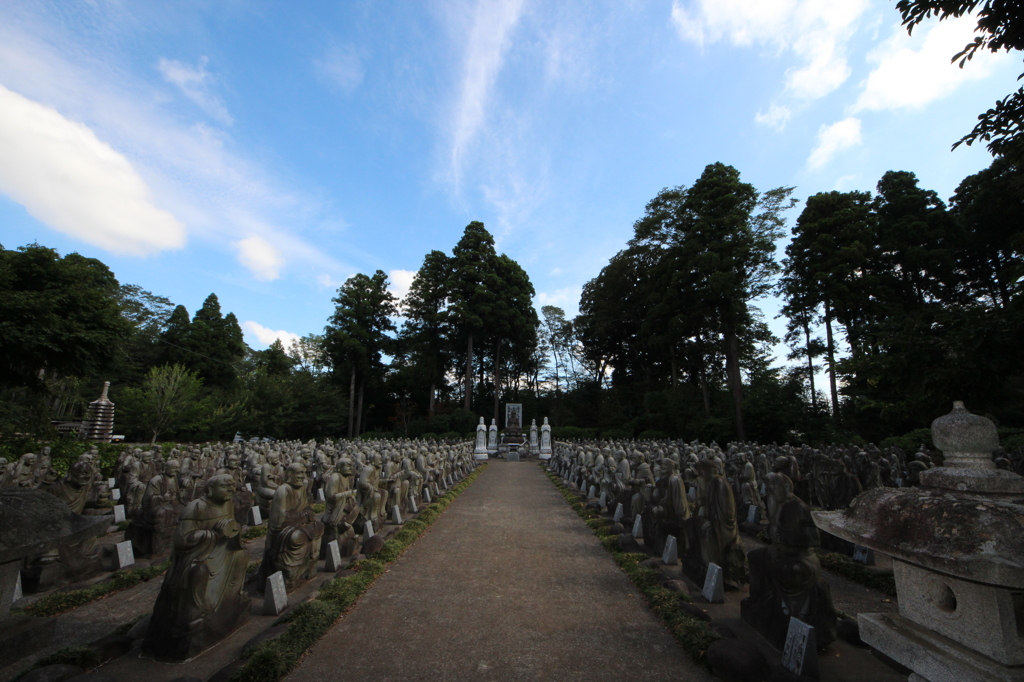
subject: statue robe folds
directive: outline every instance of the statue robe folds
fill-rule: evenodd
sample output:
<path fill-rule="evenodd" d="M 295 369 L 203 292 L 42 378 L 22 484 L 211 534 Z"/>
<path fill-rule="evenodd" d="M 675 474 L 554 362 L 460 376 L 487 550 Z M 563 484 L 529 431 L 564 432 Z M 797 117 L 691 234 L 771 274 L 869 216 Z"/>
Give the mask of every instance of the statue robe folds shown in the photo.
<path fill-rule="evenodd" d="M 265 586 L 266 578 L 278 571 L 282 571 L 287 591 L 291 591 L 316 575 L 324 524 L 317 519 L 306 495 L 305 488 L 296 489 L 284 483 L 275 491 L 264 555 L 258 575 L 257 590 L 261 592 Z"/>
<path fill-rule="evenodd" d="M 250 613 L 250 598 L 243 590 L 249 555 L 241 543 L 240 528 L 234 518 L 234 510 L 230 499 L 219 505 L 204 497 L 191 501 L 183 512 L 174 539 L 174 555 L 160 591 L 143 645 L 143 654 L 162 660 L 189 660 L 224 638 L 246 622 Z"/>

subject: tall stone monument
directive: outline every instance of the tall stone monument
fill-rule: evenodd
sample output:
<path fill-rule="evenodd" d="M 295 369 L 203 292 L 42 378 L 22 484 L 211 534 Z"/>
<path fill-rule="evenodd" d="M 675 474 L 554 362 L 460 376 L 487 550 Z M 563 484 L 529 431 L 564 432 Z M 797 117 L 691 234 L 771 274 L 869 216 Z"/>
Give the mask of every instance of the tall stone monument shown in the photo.
<path fill-rule="evenodd" d="M 814 521 L 822 530 L 892 556 L 900 614 L 859 614 L 860 639 L 913 671 L 910 679 L 916 682 L 961 682 L 980 680 L 1024 682 L 1024 477 L 996 467 L 991 454 L 999 445 L 995 426 L 989 419 L 969 413 L 958 400 L 952 412 L 932 422 L 932 442 L 945 453 L 943 466 L 921 472 L 919 488 L 874 488 L 859 495 L 846 511 L 814 512 Z"/>
<path fill-rule="evenodd" d="M 485 424 L 484 417 L 480 417 L 479 422 L 476 428 L 476 436 L 474 452 L 474 459 L 479 460 L 484 460 L 488 459 L 488 450 L 487 446 L 488 430 Z"/>
<path fill-rule="evenodd" d="M 113 425 L 115 404 L 108 399 L 109 381 L 104 383 L 101 396 L 89 404 L 87 417 L 83 425 L 84 440 L 109 443 L 113 432 Z"/>
<path fill-rule="evenodd" d="M 543 460 L 551 459 L 552 449 L 551 427 L 550 425 L 546 416 L 541 427 L 539 458 Z"/>

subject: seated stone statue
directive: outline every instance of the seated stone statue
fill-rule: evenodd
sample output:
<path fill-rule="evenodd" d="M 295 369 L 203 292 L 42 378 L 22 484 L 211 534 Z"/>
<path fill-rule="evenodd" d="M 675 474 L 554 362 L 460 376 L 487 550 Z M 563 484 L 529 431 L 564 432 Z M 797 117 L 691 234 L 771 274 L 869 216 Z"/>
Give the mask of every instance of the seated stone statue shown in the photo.
<path fill-rule="evenodd" d="M 324 528 L 321 544 L 320 559 L 325 557 L 328 543 L 338 540 L 340 555 L 344 557 L 356 554 L 361 544 L 361 538 L 354 532 L 353 523 L 359 514 L 359 507 L 355 499 L 356 491 L 353 486 L 353 473 L 351 460 L 344 457 L 339 459 L 336 465 L 328 468 L 324 476 L 325 510 L 321 518 Z"/>
<path fill-rule="evenodd" d="M 837 615 L 832 603 L 829 585 L 821 577 L 821 563 L 811 549 L 820 545 L 820 535 L 812 520 L 808 506 L 792 493 L 792 483 L 783 474 L 769 474 L 770 486 L 774 485 L 777 494 L 772 501 L 771 533 L 774 544 L 751 551 L 748 556 L 750 571 L 750 596 L 741 601 L 741 614 L 744 620 L 755 628 L 778 650 L 784 648 L 790 617 L 795 617 L 815 628 L 817 645 L 820 650 L 835 640 Z"/>
<path fill-rule="evenodd" d="M 153 476 L 148 483 L 141 500 L 139 510 L 133 518 L 125 534 L 125 539 L 132 541 L 134 555 L 140 557 L 159 557 L 169 552 L 173 545 L 176 528 L 183 506 L 178 485 L 179 463 L 175 460 L 169 460 L 165 463 L 163 474 Z"/>
<path fill-rule="evenodd" d="M 306 489 L 307 478 L 305 467 L 301 462 L 293 462 L 287 467 L 284 484 L 275 491 L 268 522 L 268 532 L 263 559 L 257 577 L 256 590 L 262 594 L 267 577 L 278 571 L 282 571 L 287 590 L 291 591 L 307 580 L 315 576 L 324 526 L 316 517 L 308 500 Z"/>
<path fill-rule="evenodd" d="M 718 467 L 714 461 L 705 459 L 697 464 L 704 497 L 701 509 L 704 519 L 701 541 L 702 554 L 705 565 L 709 563 L 715 563 L 723 569 L 725 586 L 729 589 L 738 589 L 740 584 L 746 581 L 746 560 L 739 538 L 735 499 L 731 486 L 719 472 Z"/>
<path fill-rule="evenodd" d="M 174 539 L 174 554 L 157 599 L 142 648 L 145 655 L 165 660 L 188 660 L 221 640 L 247 621 L 250 611 L 250 598 L 243 590 L 249 556 L 240 537 L 240 527 L 234 519 L 231 499 L 235 485 L 231 476 L 214 476 L 207 482 L 203 496 L 189 503 L 182 514 Z"/>
<path fill-rule="evenodd" d="M 235 482 L 235 491 L 232 499 L 233 503 L 235 518 L 238 523 L 243 525 L 247 522 L 249 513 L 254 504 L 254 494 L 246 487 L 246 476 L 240 465 L 240 457 L 233 453 L 226 456 L 225 467 L 216 471 L 216 475 L 230 475 Z"/>
<path fill-rule="evenodd" d="M 280 463 L 280 456 L 276 451 L 270 453 L 265 464 L 261 467 L 259 479 L 256 489 L 256 497 L 263 517 L 265 518 L 269 515 L 272 501 L 276 490 L 283 481 L 284 471 Z"/>

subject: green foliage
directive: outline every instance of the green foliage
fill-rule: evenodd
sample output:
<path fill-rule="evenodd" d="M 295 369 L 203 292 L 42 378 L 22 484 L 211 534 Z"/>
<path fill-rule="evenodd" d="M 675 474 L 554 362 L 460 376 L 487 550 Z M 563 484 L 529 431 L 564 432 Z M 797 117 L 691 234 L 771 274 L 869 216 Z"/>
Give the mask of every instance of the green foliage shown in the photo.
<path fill-rule="evenodd" d="M 887 438 L 881 441 L 879 446 L 885 448 L 896 446 L 908 453 L 916 452 L 923 445 L 935 449 L 931 436 L 930 428 L 919 428 L 901 436 L 895 436 Z"/>
<path fill-rule="evenodd" d="M 188 370 L 184 365 L 175 364 L 151 368 L 140 388 L 128 388 L 121 395 L 122 411 L 128 424 L 135 424 L 149 432 L 154 443 L 159 436 L 173 427 L 180 432 L 185 430 L 206 410 L 212 406 L 197 399 L 203 384 L 196 372 Z"/>
<path fill-rule="evenodd" d="M 328 581 L 320 587 L 317 598 L 303 603 L 285 613 L 276 623 L 286 623 L 290 626 L 282 635 L 243 650 L 242 657 L 247 662 L 231 675 L 232 682 L 275 682 L 288 674 L 307 650 L 344 614 L 387 568 L 388 564 L 396 560 L 417 538 L 421 536 L 446 507 L 487 468 L 485 463 L 430 505 L 424 508 L 416 518 L 407 522 L 401 530 L 389 538 L 374 558 L 366 559 L 353 565 L 354 574 Z"/>
<path fill-rule="evenodd" d="M 897 595 L 894 577 L 890 574 L 873 571 L 861 564 L 854 562 L 851 558 L 839 553 L 818 552 L 820 562 L 823 568 L 835 574 L 870 588 L 878 590 L 894 599 Z"/>

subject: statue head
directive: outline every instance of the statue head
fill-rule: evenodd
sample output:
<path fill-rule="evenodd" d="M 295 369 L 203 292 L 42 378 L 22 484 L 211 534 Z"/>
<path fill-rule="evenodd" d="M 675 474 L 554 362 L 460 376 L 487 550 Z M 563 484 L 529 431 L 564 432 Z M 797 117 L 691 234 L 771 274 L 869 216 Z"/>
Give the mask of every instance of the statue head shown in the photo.
<path fill-rule="evenodd" d="M 154 451 L 146 451 L 142 453 L 141 458 L 144 463 L 151 463 L 154 457 Z"/>
<path fill-rule="evenodd" d="M 306 466 L 300 462 L 294 462 L 288 465 L 285 474 L 285 482 L 293 488 L 298 489 L 302 487 L 306 484 Z"/>
<path fill-rule="evenodd" d="M 204 496 L 210 501 L 218 505 L 223 504 L 232 499 L 235 487 L 235 480 L 228 474 L 222 474 L 211 477 L 207 482 L 204 489 Z"/>
<path fill-rule="evenodd" d="M 226 460 L 226 468 L 231 469 L 237 469 L 239 466 L 239 456 L 233 453 L 229 454 Z"/>
<path fill-rule="evenodd" d="M 271 451 L 267 458 L 268 462 L 273 465 L 277 465 L 280 461 L 280 457 L 277 451 Z"/>
<path fill-rule="evenodd" d="M 174 459 L 170 459 L 165 462 L 164 467 L 164 475 L 170 477 L 176 476 L 180 470 L 180 465 L 178 461 Z"/>
<path fill-rule="evenodd" d="M 70 467 L 65 477 L 65 481 L 75 488 L 80 488 L 89 484 L 92 477 L 92 470 L 88 463 L 82 462 L 77 462 Z"/>

